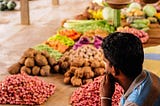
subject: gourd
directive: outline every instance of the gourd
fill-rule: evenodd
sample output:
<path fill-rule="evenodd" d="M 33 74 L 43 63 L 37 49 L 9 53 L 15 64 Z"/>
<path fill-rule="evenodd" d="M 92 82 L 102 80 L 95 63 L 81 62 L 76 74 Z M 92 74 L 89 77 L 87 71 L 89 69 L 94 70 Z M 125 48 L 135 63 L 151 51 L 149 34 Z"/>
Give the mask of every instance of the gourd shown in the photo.
<path fill-rule="evenodd" d="M 16 7 L 16 3 L 13 1 L 9 1 L 7 4 L 7 6 L 8 10 L 12 10 Z"/>
<path fill-rule="evenodd" d="M 6 3 L 5 5 L 2 1 L 2 3 L 0 3 L 0 10 L 3 11 L 7 9 Z"/>

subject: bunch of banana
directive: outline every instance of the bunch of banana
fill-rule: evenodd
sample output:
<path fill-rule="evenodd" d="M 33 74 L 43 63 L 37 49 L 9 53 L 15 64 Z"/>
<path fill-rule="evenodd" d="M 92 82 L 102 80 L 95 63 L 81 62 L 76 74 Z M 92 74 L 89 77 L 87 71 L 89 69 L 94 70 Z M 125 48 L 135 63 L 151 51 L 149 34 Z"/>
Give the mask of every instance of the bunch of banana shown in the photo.
<path fill-rule="evenodd" d="M 91 17 L 96 20 L 98 20 L 103 19 L 102 10 L 101 9 L 95 10 L 97 11 L 89 9 L 88 12 L 89 14 L 90 12 Z"/>

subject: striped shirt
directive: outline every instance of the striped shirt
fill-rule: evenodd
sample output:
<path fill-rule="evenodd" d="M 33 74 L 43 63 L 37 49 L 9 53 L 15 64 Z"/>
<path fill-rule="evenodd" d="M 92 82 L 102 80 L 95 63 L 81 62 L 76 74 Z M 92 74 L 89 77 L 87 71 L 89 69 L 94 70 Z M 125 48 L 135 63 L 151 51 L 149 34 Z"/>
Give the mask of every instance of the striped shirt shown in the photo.
<path fill-rule="evenodd" d="M 120 106 L 160 106 L 160 78 L 152 73 L 151 73 L 147 71 L 143 71 L 139 76 L 137 76 L 135 80 L 134 80 L 129 88 L 123 96 L 121 97 Z"/>

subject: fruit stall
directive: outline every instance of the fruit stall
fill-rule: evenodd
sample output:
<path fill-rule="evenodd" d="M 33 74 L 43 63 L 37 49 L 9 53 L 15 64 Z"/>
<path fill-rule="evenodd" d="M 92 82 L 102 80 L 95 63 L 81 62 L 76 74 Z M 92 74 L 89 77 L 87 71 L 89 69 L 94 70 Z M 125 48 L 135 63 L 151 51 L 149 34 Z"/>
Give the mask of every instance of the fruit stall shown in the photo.
<path fill-rule="evenodd" d="M 105 64 L 103 54 L 101 47 L 102 40 L 110 33 L 117 32 L 125 32 L 132 33 L 140 39 L 142 43 L 146 54 L 155 51 L 159 53 L 160 47 L 156 50 L 150 47 L 160 45 L 160 2 L 153 3 L 147 2 L 147 4 L 135 0 L 135 2 L 130 2 L 130 0 L 122 0 L 121 4 L 119 0 L 105 1 L 99 0 L 89 0 L 85 6 L 78 14 L 79 8 L 72 18 L 63 19 L 54 30 L 54 33 L 49 33 L 45 40 L 39 36 L 35 39 L 41 39 L 41 42 L 37 43 L 36 40 L 33 40 L 33 45 L 29 45 L 29 43 L 32 39 L 28 38 L 28 40 L 24 38 L 21 45 L 25 45 L 25 49 L 17 45 L 12 45 L 17 48 L 16 53 L 21 52 L 13 58 L 13 57 L 8 58 L 8 64 L 0 61 L 0 65 L 7 65 L 6 72 L 0 75 L 0 103 L 5 106 L 14 105 L 22 105 L 61 106 L 100 106 L 100 102 L 99 89 L 101 80 L 105 72 Z M 22 26 L 24 29 L 18 26 L 20 31 L 27 37 L 30 31 L 36 33 L 30 29 L 35 27 L 40 33 L 44 34 L 52 30 L 54 24 L 48 24 L 52 27 L 45 27 L 46 23 L 42 25 L 41 23 L 35 24 L 34 22 L 30 22 L 30 19 L 29 2 L 34 2 L 34 0 L 29 1 L 27 0 L 15 1 L 0 0 L 1 11 L 7 11 L 14 10 L 18 4 L 21 8 L 21 23 L 28 26 Z M 119 106 L 120 97 L 124 93 L 122 88 L 117 82 L 115 85 L 115 91 L 112 100 L 112 106 Z M 152 67 L 157 67 L 160 63 L 160 59 L 155 61 L 153 60 L 149 61 L 147 56 L 143 68 L 150 69 L 147 64 L 154 63 Z M 67 8 L 61 8 L 61 1 L 57 0 L 52 0 L 52 5 L 58 5 L 53 9 L 59 8 L 63 11 Z M 5 41 L 0 44 L 1 47 L 13 47 L 9 43 L 8 46 Z M 159 76 L 160 76 L 158 69 L 152 68 L 151 71 Z M 14 42 L 17 44 L 16 40 L 7 38 L 6 42 Z M 45 18 L 49 20 L 53 17 L 46 17 L 49 13 L 45 15 Z M 10 53 L 5 57 L 9 57 Z M 11 48 L 11 53 L 14 53 Z M 2 46 L 4 42 L 6 45 Z M 53 11 L 56 13 L 53 16 L 57 13 L 57 11 Z M 34 9 L 39 9 L 40 7 Z M 81 0 L 82 4 L 83 0 Z"/>

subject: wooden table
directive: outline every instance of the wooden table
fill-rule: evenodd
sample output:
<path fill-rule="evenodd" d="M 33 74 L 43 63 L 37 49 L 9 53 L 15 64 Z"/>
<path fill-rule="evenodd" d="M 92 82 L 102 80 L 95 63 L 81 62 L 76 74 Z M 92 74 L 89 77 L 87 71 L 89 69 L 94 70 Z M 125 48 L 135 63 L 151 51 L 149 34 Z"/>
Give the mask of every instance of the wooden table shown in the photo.
<path fill-rule="evenodd" d="M 146 33 L 148 33 L 150 38 L 149 38 L 148 42 L 144 44 L 144 48 L 145 47 L 153 46 L 160 45 L 160 24 L 151 24 L 150 27 L 151 29 Z"/>

